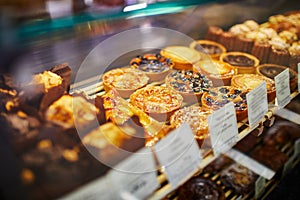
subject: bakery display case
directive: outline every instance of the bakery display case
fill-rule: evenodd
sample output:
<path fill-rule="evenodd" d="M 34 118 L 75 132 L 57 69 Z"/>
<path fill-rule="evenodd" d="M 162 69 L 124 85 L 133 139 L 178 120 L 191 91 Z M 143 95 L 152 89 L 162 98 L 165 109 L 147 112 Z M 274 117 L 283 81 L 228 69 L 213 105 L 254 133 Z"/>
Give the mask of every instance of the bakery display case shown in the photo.
<path fill-rule="evenodd" d="M 267 199 L 270 193 L 299 162 L 300 127 L 298 70 L 300 66 L 300 7 L 297 3 L 283 0 L 277 1 L 236 0 L 224 1 L 159 1 L 43 0 L 32 3 L 20 0 L 14 3 L 0 0 L 1 19 L 0 64 L 0 114 L 1 156 L 5 159 L 1 166 L 0 197 L 4 199 L 200 199 Z"/>

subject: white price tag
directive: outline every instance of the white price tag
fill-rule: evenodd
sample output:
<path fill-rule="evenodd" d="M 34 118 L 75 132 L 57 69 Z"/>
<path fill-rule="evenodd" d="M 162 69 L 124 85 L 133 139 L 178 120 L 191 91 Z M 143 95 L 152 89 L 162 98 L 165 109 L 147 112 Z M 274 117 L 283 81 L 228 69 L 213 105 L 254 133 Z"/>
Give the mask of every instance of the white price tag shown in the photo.
<path fill-rule="evenodd" d="M 275 172 L 272 170 L 261 164 L 255 160 L 240 152 L 234 149 L 230 149 L 230 150 L 225 153 L 225 154 L 236 162 L 246 167 L 257 174 L 269 180 L 275 175 Z"/>
<path fill-rule="evenodd" d="M 116 166 L 115 169 L 112 169 L 108 176 L 109 176 L 112 181 L 113 186 L 116 190 L 118 194 L 118 199 L 145 199 L 151 194 L 159 187 L 159 183 L 157 181 L 157 175 L 156 168 L 153 156 L 153 154 L 150 149 L 146 148 L 140 150 L 129 157 Z"/>
<path fill-rule="evenodd" d="M 217 110 L 210 115 L 208 117 L 208 123 L 210 132 L 210 136 L 212 147 L 214 151 L 214 154 L 217 155 L 226 151 L 232 147 L 236 142 L 238 138 L 238 130 L 235 109 L 234 110 L 234 105 L 231 101 L 223 107 Z"/>
<path fill-rule="evenodd" d="M 263 177 L 261 176 L 256 180 L 255 185 L 255 199 L 259 199 L 261 195 L 262 195 L 265 190 L 266 183 L 266 179 Z"/>
<path fill-rule="evenodd" d="M 295 159 L 295 157 L 293 156 L 291 157 L 290 157 L 286 163 L 285 163 L 283 168 L 282 177 L 286 176 L 287 173 L 291 171 L 293 167 L 293 163 Z"/>
<path fill-rule="evenodd" d="M 186 122 L 183 125 L 169 134 L 163 139 L 158 142 L 154 147 L 156 154 L 161 166 L 164 166 L 166 175 L 169 182 L 174 189 L 194 175 L 194 173 L 198 171 L 202 158 L 200 150 L 190 127 Z"/>
<path fill-rule="evenodd" d="M 290 81 L 289 69 L 287 68 L 279 74 L 274 78 L 275 82 L 276 90 L 276 97 L 277 103 L 279 108 L 283 108 L 285 106 L 289 103 L 291 99 L 290 94 Z"/>
<path fill-rule="evenodd" d="M 116 196 L 114 196 L 115 192 L 115 188 L 111 187 L 111 183 L 108 176 L 104 176 L 84 186 L 65 196 L 61 198 L 58 199 L 63 200 L 83 200 L 81 199 L 88 200 L 97 200 L 116 199 Z"/>
<path fill-rule="evenodd" d="M 246 96 L 248 107 L 248 117 L 250 128 L 252 128 L 259 123 L 267 112 L 268 110 L 268 106 L 267 91 L 266 84 L 264 81 L 263 83 L 253 90 L 246 94 Z"/>
<path fill-rule="evenodd" d="M 298 63 L 298 91 L 300 94 L 300 63 Z"/>
<path fill-rule="evenodd" d="M 280 109 L 278 109 L 275 113 L 276 115 L 280 117 L 288 120 L 296 124 L 300 125 L 300 115 L 296 113 L 294 113 L 294 112 L 284 108 Z"/>
<path fill-rule="evenodd" d="M 294 144 L 294 155 L 295 157 L 299 156 L 300 152 L 300 138 L 296 140 Z"/>

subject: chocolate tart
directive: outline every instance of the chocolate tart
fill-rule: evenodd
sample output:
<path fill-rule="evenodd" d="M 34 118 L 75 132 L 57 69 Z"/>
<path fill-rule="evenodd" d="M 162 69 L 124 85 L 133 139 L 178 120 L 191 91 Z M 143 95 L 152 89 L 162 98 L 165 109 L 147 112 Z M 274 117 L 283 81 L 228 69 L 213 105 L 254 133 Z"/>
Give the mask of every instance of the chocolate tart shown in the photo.
<path fill-rule="evenodd" d="M 257 74 L 262 75 L 273 80 L 274 80 L 275 76 L 276 76 L 283 71 L 288 68 L 288 67 L 280 65 L 274 64 L 262 64 L 257 67 Z M 296 89 L 298 81 L 298 76 L 297 72 L 290 68 L 289 67 L 290 81 L 290 87 L 291 91 L 294 91 Z"/>
<path fill-rule="evenodd" d="M 211 114 L 212 112 L 213 111 L 197 106 L 189 106 L 178 110 L 171 116 L 170 121 L 171 126 L 176 126 L 174 127 L 178 128 L 184 123 L 188 123 L 190 126 L 200 147 L 202 146 L 204 139 L 206 139 L 208 135 L 208 127 L 207 116 Z"/>
<path fill-rule="evenodd" d="M 254 159 L 273 170 L 278 173 L 281 171 L 285 163 L 288 159 L 288 156 L 284 153 L 278 150 L 275 146 L 265 145 L 266 146 L 261 146 L 257 148 L 253 151 L 251 152 L 250 157 Z"/>
<path fill-rule="evenodd" d="M 255 69 L 259 64 L 259 60 L 254 56 L 253 55 L 241 52 L 229 52 L 221 54 L 220 59 L 220 61 L 225 62 L 237 68 L 239 74 L 251 73 L 255 73 Z"/>
<path fill-rule="evenodd" d="M 200 61 L 195 64 L 194 66 L 194 70 L 202 73 L 206 75 L 212 82 L 215 87 L 217 86 L 230 85 L 231 83 L 231 79 L 233 75 L 237 74 L 237 70 L 236 67 L 232 66 L 227 63 L 221 61 L 213 60 L 203 60 L 205 61 Z"/>
<path fill-rule="evenodd" d="M 182 95 L 184 101 L 188 103 L 194 103 L 199 102 L 204 91 L 213 86 L 212 82 L 204 75 L 198 72 L 195 72 L 190 70 L 184 71 L 186 70 L 179 70 L 177 71 L 171 72 L 165 79 L 166 86 L 174 90 L 180 94 L 181 95 Z"/>
<path fill-rule="evenodd" d="M 263 141 L 265 145 L 272 146 L 274 147 L 279 146 L 279 147 L 288 143 L 289 142 L 293 142 L 300 138 L 300 127 L 294 123 L 287 121 L 279 120 L 281 121 L 276 121 L 274 125 L 267 130 L 264 135 Z"/>
<path fill-rule="evenodd" d="M 142 71 L 149 77 L 149 81 L 151 82 L 160 81 L 164 80 L 165 76 L 170 72 L 174 65 L 171 60 L 164 57 L 159 54 L 146 54 L 141 56 L 137 56 L 137 57 L 132 59 L 130 62 L 131 67 L 134 68 L 138 69 Z"/>
<path fill-rule="evenodd" d="M 221 87 L 211 88 L 208 92 L 204 92 L 201 99 L 202 107 L 214 110 L 216 110 L 222 107 L 226 104 L 233 101 L 235 109 L 236 113 L 237 121 L 241 121 L 247 117 L 248 108 L 246 100 L 246 93 L 245 91 L 232 86 L 219 86 Z"/>
<path fill-rule="evenodd" d="M 178 189 L 178 200 L 206 200 L 226 200 L 224 192 L 221 187 L 211 180 L 203 177 L 194 177 L 192 178 Z"/>
<path fill-rule="evenodd" d="M 207 54 L 212 58 L 215 59 L 219 59 L 220 54 L 224 53 L 226 52 L 226 48 L 222 45 L 219 43 L 213 41 L 207 40 L 199 40 L 195 41 L 190 44 L 190 48 L 194 49 L 202 53 Z"/>
<path fill-rule="evenodd" d="M 147 87 L 139 89 L 130 96 L 130 103 L 137 108 L 146 113 L 151 117 L 159 121 L 168 121 L 171 115 L 182 106 L 183 98 L 180 94 L 173 90 L 167 87 L 161 86 L 147 86 Z"/>
<path fill-rule="evenodd" d="M 239 74 L 233 76 L 231 81 L 231 85 L 235 87 L 239 88 L 243 90 L 250 91 L 254 89 L 260 85 L 261 83 L 265 81 L 266 82 L 267 92 L 268 102 L 272 102 L 275 99 L 276 95 L 275 82 L 271 79 L 261 75 L 255 74 Z"/>
<path fill-rule="evenodd" d="M 201 56 L 198 51 L 195 50 L 191 48 L 184 46 L 170 46 L 161 50 L 160 54 L 165 57 L 171 59 L 174 64 L 174 69 L 183 70 L 192 70 L 193 66 L 193 64 L 200 60 L 201 58 Z"/>
<path fill-rule="evenodd" d="M 246 194 L 255 189 L 255 182 L 256 181 L 258 177 L 259 176 L 247 168 L 237 163 L 234 163 L 229 166 L 223 170 L 221 172 L 221 181 L 225 186 L 233 189 L 236 193 L 241 194 Z"/>
<path fill-rule="evenodd" d="M 117 68 L 109 71 L 103 74 L 102 78 L 103 82 L 103 85 L 106 92 L 114 88 L 120 95 L 121 97 L 125 98 L 129 98 L 129 97 L 132 93 L 138 89 L 143 87 L 148 83 L 149 79 L 149 78 L 146 74 L 141 71 L 137 69 L 129 68 Z"/>

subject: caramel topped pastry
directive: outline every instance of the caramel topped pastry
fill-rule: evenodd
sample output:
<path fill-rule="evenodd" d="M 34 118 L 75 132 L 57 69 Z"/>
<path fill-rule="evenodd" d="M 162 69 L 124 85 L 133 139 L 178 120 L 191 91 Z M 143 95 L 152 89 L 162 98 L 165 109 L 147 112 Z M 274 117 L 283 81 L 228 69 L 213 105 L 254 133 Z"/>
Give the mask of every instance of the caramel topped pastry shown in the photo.
<path fill-rule="evenodd" d="M 61 85 L 63 80 L 60 76 L 50 71 L 45 71 L 42 73 L 38 73 L 40 74 L 33 75 L 31 82 L 28 83 L 28 85 L 36 85 L 40 84 L 44 85 L 44 88 L 45 92 L 48 92 L 49 89 L 54 87 L 57 86 Z"/>
<path fill-rule="evenodd" d="M 192 42 L 190 45 L 190 47 L 202 53 L 207 54 L 213 58 L 215 59 L 219 59 L 220 54 L 221 54 L 226 52 L 226 48 L 222 45 L 219 43 L 213 41 L 207 40 L 199 40 Z"/>
<path fill-rule="evenodd" d="M 259 85 L 265 81 L 266 83 L 268 99 L 269 103 L 270 102 L 274 100 L 276 96 L 275 83 L 273 80 L 264 76 L 256 74 L 241 74 L 237 75 L 234 75 L 231 82 L 231 85 L 235 87 L 240 88 L 244 90 L 249 91 L 254 89 L 259 86 Z"/>
<path fill-rule="evenodd" d="M 212 86 L 212 82 L 205 75 L 198 72 L 196 72 L 188 70 L 188 71 L 183 70 L 181 71 L 175 71 L 171 73 L 167 76 L 165 81 L 167 86 L 173 89 L 181 94 L 186 102 L 198 102 L 198 100 L 200 100 L 202 93 Z"/>
<path fill-rule="evenodd" d="M 140 89 L 133 93 L 130 97 L 130 103 L 134 106 L 146 113 L 155 119 L 159 120 L 160 121 L 165 121 L 169 119 L 169 118 L 173 113 L 174 112 L 181 107 L 183 99 L 183 97 L 179 94 L 173 90 L 168 88 L 169 87 L 157 86 L 147 86 L 147 87 Z"/>
<path fill-rule="evenodd" d="M 237 70 L 236 67 L 232 66 L 227 63 L 221 61 L 213 60 L 203 60 L 205 61 L 200 61 L 195 64 L 194 66 L 194 70 L 199 71 L 204 74 L 212 81 L 214 86 L 217 86 L 230 85 L 231 79 L 233 75 L 237 74 Z"/>
<path fill-rule="evenodd" d="M 213 111 L 197 106 L 188 106 L 190 107 L 185 107 L 176 111 L 171 117 L 170 120 L 170 124 L 175 127 L 178 128 L 185 122 L 189 124 L 192 130 L 199 145 L 201 145 L 202 144 L 204 139 L 207 138 L 208 132 L 208 127 L 207 116 L 211 114 L 212 112 Z"/>
<path fill-rule="evenodd" d="M 212 88 L 207 92 L 206 92 L 202 95 L 201 102 L 203 107 L 208 108 L 214 110 L 216 110 L 228 103 L 233 101 L 236 112 L 237 117 L 237 121 L 240 121 L 247 117 L 248 108 L 246 98 L 246 91 L 242 90 L 232 86 L 219 86 L 221 87 Z"/>
<path fill-rule="evenodd" d="M 120 96 L 124 98 L 128 98 L 134 91 L 140 88 L 145 86 L 148 82 L 149 78 L 146 74 L 141 71 L 137 69 L 129 68 L 117 68 L 104 73 L 102 78 L 104 87 L 105 90 L 108 91 L 113 88 L 117 90 L 119 92 Z"/>
<path fill-rule="evenodd" d="M 200 60 L 201 58 L 199 52 L 191 48 L 183 46 L 170 46 L 161 50 L 160 54 L 163 56 L 172 60 L 174 64 L 174 69 L 185 70 L 192 70 L 193 64 Z"/>
<path fill-rule="evenodd" d="M 96 107 L 81 96 L 77 96 L 73 97 L 69 95 L 64 95 L 48 107 L 45 116 L 47 121 L 51 122 L 60 126 L 66 129 L 73 128 L 76 126 L 79 130 L 82 130 L 89 127 L 96 119 L 97 113 L 100 111 Z"/>
<path fill-rule="evenodd" d="M 241 52 L 230 52 L 222 54 L 221 53 L 220 60 L 229 64 L 236 67 L 238 69 L 238 73 L 254 73 L 255 71 L 255 67 L 259 64 L 259 60 L 254 56 L 253 55 Z"/>
<path fill-rule="evenodd" d="M 173 67 L 173 64 L 171 60 L 162 56 L 159 54 L 144 54 L 146 55 L 138 56 L 135 58 L 133 58 L 130 62 L 131 67 L 134 68 L 138 69 L 144 72 L 150 78 L 150 82 L 163 80 L 164 78 L 170 71 Z"/>

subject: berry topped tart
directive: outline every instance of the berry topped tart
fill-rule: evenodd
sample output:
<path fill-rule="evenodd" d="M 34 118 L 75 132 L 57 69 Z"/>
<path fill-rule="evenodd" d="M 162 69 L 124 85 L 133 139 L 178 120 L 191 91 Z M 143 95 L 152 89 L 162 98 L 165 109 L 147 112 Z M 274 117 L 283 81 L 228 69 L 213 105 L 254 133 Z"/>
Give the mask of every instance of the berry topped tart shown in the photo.
<path fill-rule="evenodd" d="M 222 107 L 226 104 L 233 101 L 236 112 L 237 120 L 237 121 L 241 121 L 247 117 L 248 108 L 246 98 L 246 94 L 247 92 L 237 88 L 230 86 L 220 86 L 222 87 L 211 88 L 208 92 L 204 92 L 201 99 L 202 107 L 209 108 L 213 110 L 216 110 Z"/>

